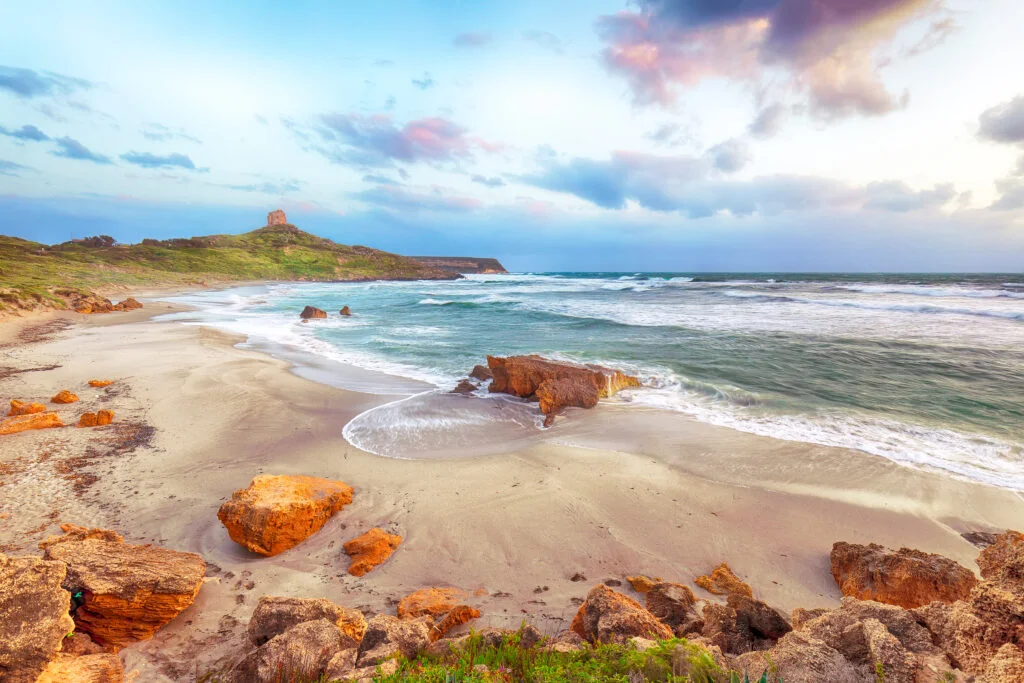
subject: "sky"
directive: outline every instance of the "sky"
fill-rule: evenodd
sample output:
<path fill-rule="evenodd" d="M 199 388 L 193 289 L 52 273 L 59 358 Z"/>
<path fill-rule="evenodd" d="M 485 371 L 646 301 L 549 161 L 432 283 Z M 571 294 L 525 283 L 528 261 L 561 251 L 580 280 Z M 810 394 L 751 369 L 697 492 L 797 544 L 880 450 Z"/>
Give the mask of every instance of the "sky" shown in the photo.
<path fill-rule="evenodd" d="M 0 213 L 5 233 L 50 244 L 102 232 L 123 241 L 246 231 L 262 226 L 267 212 L 281 207 L 298 227 L 340 241 L 412 255 L 495 256 L 517 271 L 1024 271 L 1024 40 L 1024 4 L 1018 0 L 695 0 L 339 3 L 335 2 L 36 2 L 4 7 L 5 38 L 0 44 Z"/>

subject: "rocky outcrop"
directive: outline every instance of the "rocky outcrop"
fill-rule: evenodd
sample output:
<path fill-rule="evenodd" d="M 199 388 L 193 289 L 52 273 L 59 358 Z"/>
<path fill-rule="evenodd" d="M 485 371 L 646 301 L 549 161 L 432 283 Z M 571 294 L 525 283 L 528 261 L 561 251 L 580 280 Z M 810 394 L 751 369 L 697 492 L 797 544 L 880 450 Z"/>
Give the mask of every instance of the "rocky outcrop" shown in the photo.
<path fill-rule="evenodd" d="M 750 680 L 756 681 L 766 672 L 774 672 L 780 680 L 790 683 L 862 683 L 876 679 L 863 677 L 860 672 L 837 651 L 824 643 L 799 632 L 793 632 L 782 638 L 771 650 L 751 652 L 735 658 L 732 663 L 733 667 L 748 674 Z"/>
<path fill-rule="evenodd" d="M 685 585 L 668 582 L 659 582 L 650 587 L 645 596 L 645 608 L 660 621 L 672 629 L 676 636 L 682 637 L 695 632 L 699 633 L 703 627 L 703 619 L 696 609 L 697 601 L 691 589 Z"/>
<path fill-rule="evenodd" d="M 45 559 L 64 563 L 68 570 L 62 585 L 71 593 L 76 605 L 72 615 L 77 628 L 91 635 L 97 643 L 114 649 L 151 638 L 156 631 L 192 604 L 201 587 L 205 571 L 205 563 L 198 554 L 176 551 L 150 545 L 139 546 L 124 543 L 116 534 L 102 530 L 84 530 L 80 527 L 70 527 L 67 536 L 50 538 L 42 544 Z"/>
<path fill-rule="evenodd" d="M 64 426 L 60 418 L 56 413 L 48 412 L 38 413 L 9 417 L 0 421 L 0 435 L 7 435 L 25 431 L 60 427 Z"/>
<path fill-rule="evenodd" d="M 64 563 L 29 557 L 10 557 L 0 554 L 0 680 L 12 683 L 33 683 L 60 650 L 64 637 L 73 630 L 75 625 L 68 613 L 71 596 L 63 586 L 67 570 Z"/>
<path fill-rule="evenodd" d="M 96 413 L 87 412 L 82 414 L 77 425 L 79 427 L 92 427 L 109 425 L 113 421 L 114 413 L 110 410 L 101 410 Z"/>
<path fill-rule="evenodd" d="M 30 403 L 23 402 L 15 399 L 10 400 L 10 409 L 6 416 L 10 417 L 40 413 L 45 412 L 47 407 L 43 404 L 34 402 Z"/>
<path fill-rule="evenodd" d="M 96 388 L 102 388 L 113 384 L 113 380 L 103 380 L 93 379 L 88 382 L 89 386 Z"/>
<path fill-rule="evenodd" d="M 976 679 L 975 683 L 1019 683 L 1024 681 L 1024 650 L 1012 644 L 1004 644 L 999 650 L 987 666 L 983 674 Z"/>
<path fill-rule="evenodd" d="M 344 550 L 352 558 L 348 571 L 353 576 L 362 576 L 387 560 L 403 540 L 401 536 L 388 533 L 379 528 L 373 528 L 354 539 L 345 543 Z"/>
<path fill-rule="evenodd" d="M 772 647 L 777 640 L 793 629 L 782 615 L 766 604 L 742 594 L 734 593 L 728 597 L 726 605 L 708 604 L 704 607 L 701 635 L 706 639 L 726 652 L 736 654 Z"/>
<path fill-rule="evenodd" d="M 123 683 L 125 679 L 123 666 L 118 656 L 111 653 L 97 653 L 83 656 L 58 655 L 47 667 L 34 683 Z"/>
<path fill-rule="evenodd" d="M 231 539 L 253 552 L 267 556 L 273 556 L 290 549 L 321 529 L 330 517 L 352 501 L 353 489 L 343 482 L 307 476 L 291 475 L 260 475 L 255 477 L 247 488 L 238 490 L 219 508 L 218 517 L 227 529 Z"/>
<path fill-rule="evenodd" d="M 413 657 L 422 650 L 426 648 L 430 641 L 430 629 L 432 620 L 428 617 L 420 617 L 415 619 L 403 620 L 387 615 L 376 615 L 368 623 L 368 627 L 358 651 L 356 668 L 372 667 L 399 654 L 407 658 Z"/>
<path fill-rule="evenodd" d="M 341 631 L 343 638 L 343 647 L 357 647 L 366 632 L 367 624 L 362 612 L 340 606 L 324 598 L 317 599 L 265 596 L 260 599 L 246 630 L 253 645 L 260 646 L 298 624 L 324 619 L 330 622 Z"/>
<path fill-rule="evenodd" d="M 130 297 L 113 306 L 113 311 L 126 311 L 135 310 L 143 308 L 143 304 L 142 304 L 132 297 Z"/>
<path fill-rule="evenodd" d="M 673 636 L 671 629 L 656 618 L 638 603 L 625 595 L 615 592 L 602 583 L 590 590 L 569 628 L 590 643 L 624 643 L 634 636 L 657 639 L 667 639 Z"/>
<path fill-rule="evenodd" d="M 487 356 L 488 365 L 493 377 L 489 390 L 494 393 L 506 393 L 523 398 L 535 398 L 539 400 L 546 425 L 550 425 L 558 413 L 565 407 L 594 408 L 599 398 L 610 397 L 622 389 L 640 387 L 640 381 L 619 371 L 592 365 L 583 365 L 549 360 L 538 355 L 502 357 Z"/>
<path fill-rule="evenodd" d="M 709 592 L 716 595 L 731 595 L 735 594 L 749 597 L 753 596 L 751 587 L 739 579 L 726 563 L 722 563 L 708 574 L 696 578 L 695 583 Z"/>
<path fill-rule="evenodd" d="M 275 636 L 249 655 L 236 667 L 233 677 L 237 683 L 280 683 L 284 681 L 320 681 L 337 653 L 346 649 L 347 640 L 342 631 L 328 619 L 318 619 L 300 623 Z M 354 649 L 349 644 L 348 649 Z"/>
<path fill-rule="evenodd" d="M 349 306 L 346 305 L 341 308 L 339 312 L 339 315 L 344 316 L 351 316 L 352 314 L 350 310 Z"/>
<path fill-rule="evenodd" d="M 300 314 L 300 319 L 327 319 L 327 313 L 321 309 L 307 305 L 304 308 Z"/>
<path fill-rule="evenodd" d="M 267 220 L 267 226 L 283 225 L 287 225 L 287 220 L 285 212 L 279 209 L 278 210 L 274 210 L 268 213 Z"/>
<path fill-rule="evenodd" d="M 842 594 L 848 596 L 911 608 L 925 605 L 937 600 L 950 603 L 967 598 L 977 581 L 975 575 L 968 569 L 948 558 L 908 548 L 901 548 L 895 551 L 876 544 L 863 545 L 838 542 L 833 545 L 831 553 L 831 572 Z"/>
<path fill-rule="evenodd" d="M 80 400 L 77 395 L 67 390 L 62 390 L 52 397 L 51 402 L 57 404 L 69 404 Z"/>
<path fill-rule="evenodd" d="M 1024 535 L 1016 531 L 1008 531 L 994 538 L 992 543 L 982 550 L 977 560 L 982 577 L 987 580 L 1013 587 L 1024 589 Z"/>

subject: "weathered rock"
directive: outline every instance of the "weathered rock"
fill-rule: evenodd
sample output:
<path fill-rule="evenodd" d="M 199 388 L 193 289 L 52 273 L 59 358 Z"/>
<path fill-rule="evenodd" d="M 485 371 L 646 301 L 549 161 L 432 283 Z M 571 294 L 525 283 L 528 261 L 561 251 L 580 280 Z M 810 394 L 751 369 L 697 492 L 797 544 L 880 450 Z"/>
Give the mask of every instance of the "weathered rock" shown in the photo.
<path fill-rule="evenodd" d="M 243 660 L 235 671 L 235 680 L 239 683 L 278 683 L 297 680 L 317 680 L 324 674 L 335 655 L 346 648 L 347 639 L 333 623 L 325 618 L 298 624 L 271 639 Z"/>
<path fill-rule="evenodd" d="M 626 579 L 633 589 L 635 591 L 639 593 L 646 593 L 662 579 L 658 578 L 652 578 L 642 575 L 637 575 L 635 576 L 627 576 Z"/>
<path fill-rule="evenodd" d="M 523 624 L 517 632 L 519 636 L 519 647 L 526 649 L 533 648 L 543 640 L 543 636 L 537 628 L 528 624 Z"/>
<path fill-rule="evenodd" d="M 330 517 L 352 501 L 353 489 L 343 482 L 313 477 L 293 475 L 260 475 L 255 477 L 247 488 L 235 491 L 231 499 L 222 504 L 217 516 L 227 529 L 231 539 L 253 552 L 268 556 L 273 556 L 293 547 L 321 529 Z"/>
<path fill-rule="evenodd" d="M 469 374 L 469 377 L 481 381 L 490 381 L 493 377 L 491 370 L 486 366 L 477 364 Z"/>
<path fill-rule="evenodd" d="M 1024 679 L 1024 650 L 1015 645 L 1007 643 L 1001 647 L 989 663 L 982 675 L 977 678 L 975 683 L 1021 683 Z"/>
<path fill-rule="evenodd" d="M 278 210 L 274 210 L 268 213 L 267 220 L 267 226 L 284 225 L 288 224 L 285 212 L 279 209 Z"/>
<path fill-rule="evenodd" d="M 64 637 L 74 629 L 74 623 L 69 615 L 70 595 L 62 586 L 66 575 L 66 566 L 60 562 L 47 561 L 32 557 L 9 557 L 0 553 L 0 680 L 11 683 L 33 683 L 59 651 Z"/>
<path fill-rule="evenodd" d="M 976 547 L 983 549 L 995 542 L 1001 534 L 997 532 L 972 531 L 961 533 L 961 537 Z"/>
<path fill-rule="evenodd" d="M 690 588 L 684 585 L 670 582 L 660 582 L 653 585 L 646 594 L 645 601 L 645 608 L 660 621 L 671 628 L 677 637 L 682 637 L 691 632 L 700 632 L 703 627 L 703 620 L 696 610 L 696 599 Z"/>
<path fill-rule="evenodd" d="M 118 656 L 111 653 L 98 653 L 82 656 L 73 656 L 62 654 L 52 661 L 35 683 L 121 683 L 125 680 L 123 666 Z"/>
<path fill-rule="evenodd" d="M 89 386 L 96 388 L 100 388 L 108 386 L 113 384 L 113 380 L 103 380 L 93 379 L 88 382 Z"/>
<path fill-rule="evenodd" d="M 864 635 L 870 671 L 883 671 L 886 683 L 914 683 L 917 679 L 917 660 L 889 630 L 878 620 L 869 618 L 860 623 L 860 627 Z"/>
<path fill-rule="evenodd" d="M 977 560 L 983 578 L 1012 587 L 1018 587 L 1024 591 L 1024 535 L 1016 531 L 1008 531 L 995 538 L 993 542 L 982 551 Z"/>
<path fill-rule="evenodd" d="M 73 306 L 74 310 L 81 314 L 93 314 L 108 313 L 114 310 L 113 305 L 110 300 L 105 298 L 94 295 L 83 296 L 74 301 Z"/>
<path fill-rule="evenodd" d="M 894 551 L 877 544 L 862 545 L 838 542 L 833 545 L 831 553 L 831 571 L 842 594 L 848 596 L 911 608 L 928 604 L 936 600 L 948 603 L 967 598 L 977 579 L 970 570 L 945 557 L 907 548 Z"/>
<path fill-rule="evenodd" d="M 60 390 L 51 400 L 52 403 L 61 404 L 69 404 L 80 400 L 77 395 L 67 390 Z"/>
<path fill-rule="evenodd" d="M 355 576 L 362 576 L 387 560 L 403 540 L 401 536 L 388 533 L 379 528 L 373 528 L 368 531 L 344 544 L 344 550 L 352 559 L 347 572 Z"/>
<path fill-rule="evenodd" d="M 112 311 L 129 311 L 143 308 L 142 304 L 132 297 L 128 297 L 128 298 L 112 306 Z"/>
<path fill-rule="evenodd" d="M 307 305 L 300 314 L 300 318 L 307 320 L 312 319 L 323 319 L 327 318 L 326 312 L 321 309 Z"/>
<path fill-rule="evenodd" d="M 477 385 L 468 380 L 461 380 L 452 391 L 451 393 L 466 395 L 471 394 L 477 390 Z"/>
<path fill-rule="evenodd" d="M 97 426 L 98 422 L 96 413 L 86 412 L 81 415 L 76 426 L 80 428 L 89 428 Z"/>
<path fill-rule="evenodd" d="M 937 652 L 930 633 L 919 623 L 915 614 L 905 609 L 881 603 L 844 597 L 838 609 L 830 610 L 818 617 L 802 623 L 799 630 L 814 638 L 822 641 L 841 652 L 849 659 L 856 661 L 864 656 L 866 643 L 859 634 L 850 635 L 850 628 L 869 620 L 880 622 L 909 652 L 928 654 Z"/>
<path fill-rule="evenodd" d="M 79 527 L 72 529 L 71 537 L 62 541 L 51 539 L 44 543 L 44 559 L 61 561 L 67 565 L 67 574 L 63 584 L 78 605 L 73 614 L 76 627 L 91 635 L 96 642 L 116 649 L 152 637 L 155 632 L 192 604 L 201 587 L 205 571 L 205 563 L 198 554 L 170 550 L 150 545 L 141 546 L 126 544 L 119 540 L 105 540 L 111 532 L 98 531 L 91 537 Z"/>
<path fill-rule="evenodd" d="M 109 425 L 113 420 L 114 412 L 109 410 L 101 410 L 96 413 L 86 412 L 81 415 L 77 427 L 92 427 Z"/>
<path fill-rule="evenodd" d="M 61 525 L 62 535 L 51 536 L 39 543 L 38 547 L 43 550 L 60 543 L 93 539 L 101 540 L 116 543 L 123 543 L 123 537 L 119 534 L 111 530 L 84 527 L 67 523 Z"/>
<path fill-rule="evenodd" d="M 780 613 L 763 602 L 741 594 L 732 594 L 727 599 L 727 606 L 733 609 L 756 637 L 777 640 L 793 629 Z"/>
<path fill-rule="evenodd" d="M 341 316 L 352 316 L 349 306 L 346 305 L 341 308 L 339 312 Z"/>
<path fill-rule="evenodd" d="M 469 621 L 480 617 L 480 611 L 468 605 L 462 604 L 454 607 L 439 621 L 432 626 L 430 632 L 430 640 L 435 641 L 443 637 L 452 629 Z"/>
<path fill-rule="evenodd" d="M 268 596 L 262 596 L 250 620 L 247 631 L 251 642 L 256 646 L 260 646 L 298 624 L 321 619 L 326 619 L 336 626 L 342 633 L 346 648 L 358 647 L 368 626 L 362 612 L 340 606 L 324 598 L 317 599 Z"/>
<path fill-rule="evenodd" d="M 41 403 L 28 403 L 13 399 L 10 402 L 10 409 L 7 415 L 9 417 L 41 413 L 46 411 L 46 406 Z"/>
<path fill-rule="evenodd" d="M 374 683 L 385 677 L 392 676 L 398 671 L 400 664 L 397 659 L 389 659 L 378 664 L 353 670 L 349 675 L 349 679 L 353 680 L 357 683 Z"/>
<path fill-rule="evenodd" d="M 591 589 L 572 622 L 570 629 L 585 639 L 593 643 L 623 643 L 635 636 L 658 639 L 667 639 L 673 636 L 671 629 L 656 618 L 638 603 L 625 595 L 615 592 L 602 583 Z"/>
<path fill-rule="evenodd" d="M 573 630 L 569 629 L 558 633 L 552 638 L 546 642 L 542 649 L 546 651 L 551 651 L 563 653 L 578 651 L 589 646 L 588 641 Z"/>
<path fill-rule="evenodd" d="M 62 649 L 62 653 L 75 656 L 94 654 L 105 652 L 102 646 L 95 643 L 88 634 L 81 631 L 76 631 L 64 638 Z"/>
<path fill-rule="evenodd" d="M 752 590 L 750 586 L 739 579 L 726 563 L 722 563 L 708 574 L 696 578 L 695 583 L 709 592 L 716 595 L 726 595 L 737 594 L 752 597 Z"/>
<path fill-rule="evenodd" d="M 797 607 L 792 611 L 791 618 L 792 627 L 796 630 L 800 630 L 804 624 L 811 620 L 823 615 L 831 611 L 829 608 L 818 608 L 808 609 Z"/>
<path fill-rule="evenodd" d="M 398 654 L 410 659 L 426 647 L 430 641 L 430 627 L 433 623 L 429 617 L 422 617 L 415 619 L 402 620 L 388 615 L 376 615 L 370 620 L 358 652 L 356 667 L 361 668 L 374 666 Z"/>
<path fill-rule="evenodd" d="M 704 607 L 701 635 L 726 652 L 736 654 L 770 647 L 791 629 L 788 623 L 778 612 L 766 604 L 741 594 L 731 594 L 726 605 L 708 604 Z"/>
<path fill-rule="evenodd" d="M 62 427 L 63 423 L 60 418 L 56 413 L 48 412 L 42 412 L 5 418 L 0 423 L 0 435 L 7 435 L 32 430 Z"/>
<path fill-rule="evenodd" d="M 756 651 L 741 655 L 733 660 L 733 667 L 748 674 L 750 679 L 756 681 L 766 671 L 775 671 L 779 678 L 787 683 L 864 683 L 865 679 L 860 674 L 839 652 L 820 641 L 800 632 L 791 632 L 782 638 L 769 651 Z"/>
<path fill-rule="evenodd" d="M 538 355 L 502 357 L 487 356 L 488 365 L 493 377 L 489 389 L 492 393 L 507 393 L 523 398 L 538 398 L 541 402 L 541 410 L 546 415 L 545 425 L 549 423 L 562 408 L 568 406 L 593 407 L 599 398 L 610 397 L 622 389 L 641 386 L 639 380 L 618 371 L 594 365 L 582 365 L 548 360 Z M 538 391 L 545 385 L 544 391 Z"/>
<path fill-rule="evenodd" d="M 339 651 L 330 659 L 324 673 L 324 677 L 329 681 L 334 681 L 351 680 L 356 677 L 353 674 L 358 650 L 357 646 Z"/>
<path fill-rule="evenodd" d="M 396 610 L 399 619 L 409 619 L 427 615 L 434 617 L 440 617 L 450 611 L 464 599 L 467 595 L 465 591 L 452 587 L 431 587 L 418 590 L 401 599 L 398 604 Z"/>

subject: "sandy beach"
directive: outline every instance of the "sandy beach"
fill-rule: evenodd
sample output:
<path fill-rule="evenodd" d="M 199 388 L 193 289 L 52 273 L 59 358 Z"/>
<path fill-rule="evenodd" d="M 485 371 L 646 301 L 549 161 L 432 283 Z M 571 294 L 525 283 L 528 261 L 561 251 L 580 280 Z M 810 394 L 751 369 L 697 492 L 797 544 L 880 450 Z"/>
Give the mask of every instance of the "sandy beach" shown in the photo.
<path fill-rule="evenodd" d="M 113 409 L 115 424 L 95 429 L 51 429 L 0 437 L 0 546 L 5 554 L 36 554 L 35 545 L 65 523 L 115 529 L 129 541 L 200 553 L 208 564 L 208 578 L 194 604 L 151 639 L 122 651 L 127 671 L 138 670 L 140 681 L 185 681 L 241 655 L 245 625 L 260 595 L 320 596 L 371 613 L 390 610 L 398 599 L 423 586 L 448 585 L 487 592 L 472 599 L 483 615 L 475 625 L 515 627 L 525 620 L 551 633 L 567 626 L 588 588 L 605 579 L 644 574 L 686 583 L 725 560 L 768 603 L 778 608 L 835 606 L 840 596 L 829 570 L 829 549 L 838 539 L 939 552 L 971 568 L 978 551 L 959 534 L 1019 527 L 1024 515 L 1024 498 L 1014 492 L 911 469 L 866 453 L 771 439 L 700 423 L 680 416 L 603 404 L 590 412 L 573 411 L 551 430 L 501 452 L 425 460 L 388 459 L 355 449 L 340 435 L 348 419 L 396 397 L 353 392 L 299 377 L 288 362 L 235 346 L 244 339 L 205 327 L 152 319 L 180 308 L 146 298 L 144 310 L 98 316 L 58 314 L 0 322 L 0 398 L 45 401 L 62 388 L 77 392 L 82 402 L 56 408 L 69 425 L 85 410 Z M 355 487 L 354 501 L 305 543 L 276 557 L 259 557 L 233 543 L 215 515 L 222 502 L 260 473 L 309 475 L 342 480 Z M 406 540 L 389 561 L 361 579 L 348 575 L 343 543 L 375 525 L 401 534 Z M 114 379 L 107 389 L 91 389 L 87 381 Z"/>

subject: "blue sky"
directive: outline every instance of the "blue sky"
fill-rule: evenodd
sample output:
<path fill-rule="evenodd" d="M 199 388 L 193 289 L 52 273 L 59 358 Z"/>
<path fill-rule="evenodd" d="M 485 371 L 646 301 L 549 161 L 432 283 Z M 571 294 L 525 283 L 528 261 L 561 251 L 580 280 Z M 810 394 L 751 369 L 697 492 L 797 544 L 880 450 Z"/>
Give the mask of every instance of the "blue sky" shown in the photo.
<path fill-rule="evenodd" d="M 6 232 L 49 243 L 103 231 L 123 240 L 252 230 L 279 206 L 301 227 L 335 239 L 410 254 L 495 255 L 516 270 L 1024 270 L 1024 85 L 1016 75 L 1024 61 L 1024 4 L 1013 0 L 642 0 L 638 2 L 254 3 L 25 3 L 5 8 L 6 39 L 0 44 L 0 205 Z"/>

